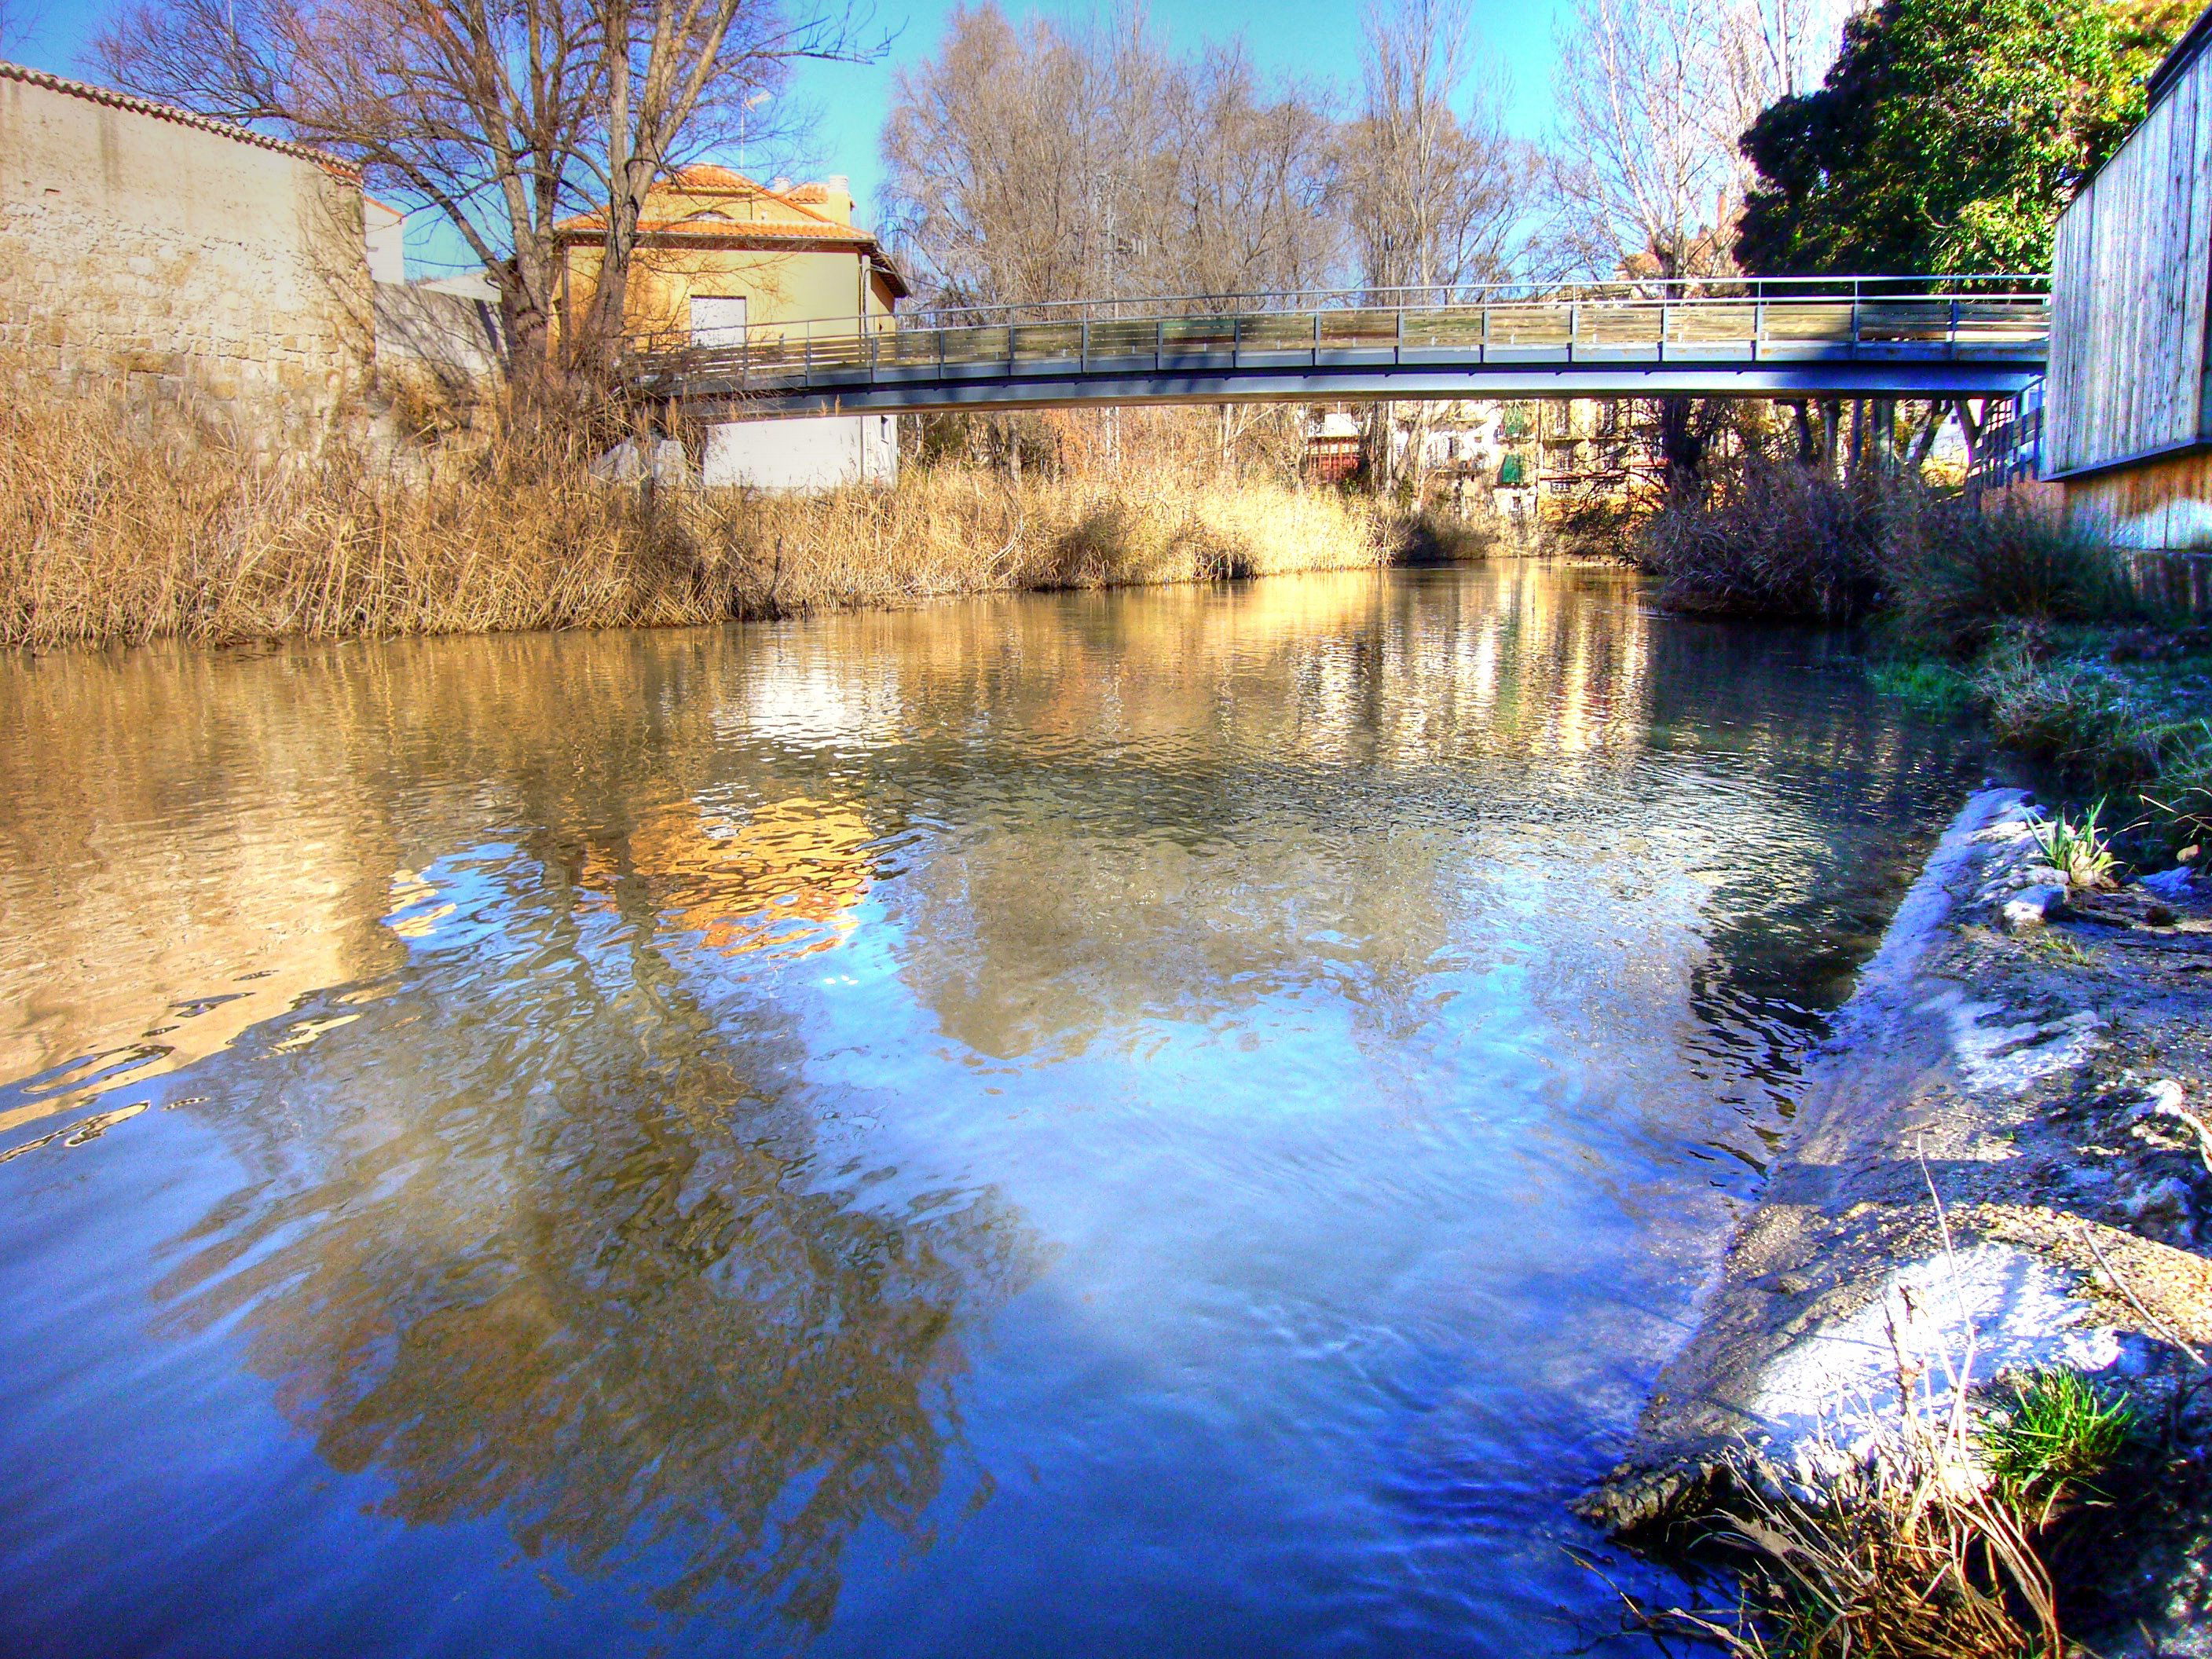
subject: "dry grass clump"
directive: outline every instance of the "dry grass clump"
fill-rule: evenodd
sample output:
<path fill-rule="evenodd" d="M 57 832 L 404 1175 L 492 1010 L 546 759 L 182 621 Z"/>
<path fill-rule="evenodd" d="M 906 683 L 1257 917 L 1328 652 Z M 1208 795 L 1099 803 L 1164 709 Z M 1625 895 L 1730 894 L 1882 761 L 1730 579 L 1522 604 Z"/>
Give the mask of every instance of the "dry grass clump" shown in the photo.
<path fill-rule="evenodd" d="M 1750 460 L 1730 486 L 1707 501 L 1670 500 L 1652 516 L 1632 550 L 1637 563 L 1662 578 L 1662 597 L 1672 605 L 1700 611 L 1832 622 L 1853 620 L 1870 611 L 1882 588 L 1885 554 L 1910 509 L 1899 495 L 1865 477 L 1841 482 L 1806 467 Z"/>
<path fill-rule="evenodd" d="M 910 468 L 893 489 L 854 489 L 809 496 L 756 497 L 708 492 L 690 508 L 704 541 L 744 575 L 743 609 L 747 615 L 915 602 L 948 594 L 1216 580 L 1324 568 L 1376 567 L 1390 562 L 1400 538 L 1371 505 L 1334 494 L 1261 483 L 1189 483 L 1170 474 L 1132 475 L 1115 481 L 1030 477 L 1019 483 L 976 469 Z"/>
<path fill-rule="evenodd" d="M 2063 1652 L 2058 1589 L 2048 1562 L 2052 1547 L 2078 1517 L 2109 1499 L 2098 1483 L 2123 1460 L 2135 1428 L 2133 1408 L 2075 1371 L 2051 1367 L 2011 1377 L 2008 1389 L 1978 1400 L 1973 1373 L 1978 1339 L 1968 1321 L 1960 1344 L 1920 1356 L 1892 1322 L 1889 1334 L 1897 1364 L 1895 1419 L 1878 1424 L 1862 1417 L 1846 1452 L 1832 1418 L 1785 1469 L 1746 1450 L 1723 1473 L 1723 1497 L 1704 1520 L 1704 1538 L 1735 1570 L 1740 1596 L 1734 1608 L 1638 1613 L 1644 1628 L 1706 1640 L 1741 1659 L 2055 1659 Z"/>
<path fill-rule="evenodd" d="M 1631 556 L 1664 580 L 1664 598 L 1683 609 L 1827 622 L 1852 622 L 1880 608 L 1901 641 L 1941 653 L 1971 653 L 2008 620 L 2085 621 L 2132 616 L 2142 609 L 2126 570 L 2112 551 L 2050 515 L 2011 502 L 1988 512 L 1963 496 L 1938 500 L 1908 476 L 1868 473 L 1841 480 L 1811 467 L 1753 459 L 1708 499 L 1668 501 L 1645 525 Z"/>
<path fill-rule="evenodd" d="M 622 433 L 602 410 L 498 407 L 467 412 L 393 406 L 405 435 L 396 445 L 332 440 L 313 453 L 263 457 L 179 421 L 159 425 L 113 403 L 42 390 L 26 379 L 0 407 L 0 644 L 40 647 L 175 638 L 200 641 L 702 623 L 812 609 L 909 604 L 942 595 L 1012 589 L 1183 580 L 1383 564 L 1397 551 L 1401 534 L 1372 505 L 1325 491 L 1161 472 L 1101 483 L 1034 477 L 1018 484 L 969 467 L 910 468 L 895 488 L 858 487 L 805 498 L 607 485 L 589 477 L 589 462 Z"/>
<path fill-rule="evenodd" d="M 149 420 L 106 401 L 32 393 L 0 406 L 0 643 L 32 646 L 139 641 L 163 635 L 210 642 L 294 635 L 325 636 L 684 622 L 726 613 L 735 575 L 703 556 L 677 521 L 638 492 L 596 486 L 585 468 L 595 434 L 586 422 L 508 421 L 483 441 L 379 462 L 368 447 L 333 441 L 318 453 L 259 457 L 214 433 Z"/>
<path fill-rule="evenodd" d="M 1811 1659 L 1827 1655 L 1868 1659 L 2021 1659 L 2062 1652 L 2055 1595 L 2029 1523 L 2012 1496 L 1978 1486 L 1944 1456 L 1882 1455 L 1832 1480 L 1814 1502 L 1746 1485 L 1746 1501 L 1720 1520 L 1712 1540 L 1736 1558 L 1743 1595 L 1738 1608 L 1720 1615 L 1677 1611 L 1650 1621 L 1656 1626 L 1713 1641 L 1741 1659 Z"/>

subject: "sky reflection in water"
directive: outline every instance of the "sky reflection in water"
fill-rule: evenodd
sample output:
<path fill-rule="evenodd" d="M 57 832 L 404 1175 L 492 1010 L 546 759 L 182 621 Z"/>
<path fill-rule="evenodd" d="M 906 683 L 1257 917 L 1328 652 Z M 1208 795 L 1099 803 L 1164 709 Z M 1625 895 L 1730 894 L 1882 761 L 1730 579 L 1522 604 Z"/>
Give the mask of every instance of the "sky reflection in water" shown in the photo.
<path fill-rule="evenodd" d="M 1875 703 L 1841 641 L 1667 620 L 1621 575 L 1502 567 L 999 602 L 727 630 L 45 659 L 0 668 L 0 1648 L 36 1651 L 1074 1653 L 1567 1651 L 1609 1624 L 1609 1593 L 1560 1551 L 1586 1542 L 1560 1506 L 1609 1459 L 1783 1117 L 1798 1055 L 1967 778 L 1959 740 Z"/>

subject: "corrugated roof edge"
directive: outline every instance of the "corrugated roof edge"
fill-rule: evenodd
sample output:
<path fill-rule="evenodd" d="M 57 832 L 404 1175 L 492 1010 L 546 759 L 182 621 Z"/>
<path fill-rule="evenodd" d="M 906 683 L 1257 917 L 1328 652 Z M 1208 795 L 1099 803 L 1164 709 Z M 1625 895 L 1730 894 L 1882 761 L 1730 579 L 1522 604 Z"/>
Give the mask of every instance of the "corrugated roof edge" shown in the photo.
<path fill-rule="evenodd" d="M 2146 80 L 2148 106 L 2154 108 L 2212 40 L 2212 6 L 2207 6 Z"/>
<path fill-rule="evenodd" d="M 311 147 L 268 137 L 216 118 L 22 65 L 0 61 L 0 80 L 11 80 L 108 106 L 142 114 L 308 161 L 356 186 L 362 181 L 361 169 L 354 164 Z"/>

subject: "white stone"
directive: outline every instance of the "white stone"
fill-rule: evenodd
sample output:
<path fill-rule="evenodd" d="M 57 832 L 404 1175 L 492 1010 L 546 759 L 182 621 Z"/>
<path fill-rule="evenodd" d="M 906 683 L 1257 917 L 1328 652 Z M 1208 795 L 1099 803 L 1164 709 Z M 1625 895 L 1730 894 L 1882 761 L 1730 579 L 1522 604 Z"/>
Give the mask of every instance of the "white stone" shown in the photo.
<path fill-rule="evenodd" d="M 2004 902 L 2001 915 L 2007 930 L 2018 931 L 2044 926 L 2053 914 L 2063 908 L 2067 892 L 2063 886 L 2040 884 L 2021 890 Z"/>
<path fill-rule="evenodd" d="M 1983 1017 L 2002 1011 L 1996 1004 L 1962 1002 L 1947 1010 L 1953 1053 L 1963 1079 L 1972 1090 L 2019 1092 L 2038 1079 L 2083 1064 L 2104 1041 L 2097 1033 L 2103 1023 L 2093 1011 L 2083 1011 L 2058 1020 L 1985 1026 Z"/>
<path fill-rule="evenodd" d="M 2141 878 L 2138 884 L 2145 890 L 2162 898 L 2170 900 L 2185 896 L 2192 890 L 2193 872 L 2189 866 L 2179 866 L 2171 870 Z"/>
<path fill-rule="evenodd" d="M 1914 1393 L 1924 1409 L 1941 1413 L 1960 1387 L 1987 1382 L 2007 1370 L 2056 1364 L 2090 1370 L 2107 1370 L 2120 1358 L 2117 1333 L 2090 1322 L 2087 1307 L 2073 1298 L 2048 1267 L 2024 1250 L 1987 1242 L 1895 1269 L 1874 1302 L 1850 1315 L 1820 1325 L 1766 1367 L 1753 1404 L 1783 1455 L 1824 1436 L 1847 1449 L 1895 1428 L 1899 1413 L 1898 1376 L 1900 1363 L 1915 1376 Z"/>

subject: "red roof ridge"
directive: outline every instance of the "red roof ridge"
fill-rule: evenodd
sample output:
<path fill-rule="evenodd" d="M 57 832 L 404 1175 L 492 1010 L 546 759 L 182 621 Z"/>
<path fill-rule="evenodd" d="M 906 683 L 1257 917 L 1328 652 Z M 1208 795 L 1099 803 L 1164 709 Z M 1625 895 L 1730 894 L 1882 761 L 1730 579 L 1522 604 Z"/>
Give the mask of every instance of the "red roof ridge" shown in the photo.
<path fill-rule="evenodd" d="M 312 147 L 267 136 L 239 125 L 178 107 L 29 67 L 0 60 L 0 80 L 11 80 L 109 106 L 161 119 L 308 161 L 357 186 L 362 181 L 360 166 Z"/>
<path fill-rule="evenodd" d="M 840 228 L 849 228 L 828 213 L 818 212 L 808 204 L 810 199 L 827 200 L 826 185 L 810 181 L 785 191 L 777 191 L 721 164 L 703 161 L 687 163 L 672 170 L 665 179 L 655 181 L 655 188 L 665 185 L 675 189 L 751 194 L 785 204 L 805 216 Z"/>

